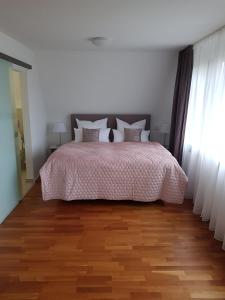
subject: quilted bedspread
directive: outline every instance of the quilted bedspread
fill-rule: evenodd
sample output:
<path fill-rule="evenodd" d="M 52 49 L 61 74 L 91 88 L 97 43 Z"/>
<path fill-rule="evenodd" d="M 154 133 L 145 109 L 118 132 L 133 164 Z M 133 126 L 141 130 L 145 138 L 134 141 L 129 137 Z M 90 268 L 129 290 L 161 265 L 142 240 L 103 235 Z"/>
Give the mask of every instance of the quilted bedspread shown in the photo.
<path fill-rule="evenodd" d="M 62 146 L 51 155 L 40 171 L 43 200 L 56 199 L 70 200 L 83 199 L 131 200 L 148 202 L 160 199 L 172 203 L 182 203 L 187 180 L 186 176 L 174 157 L 163 147 L 160 144 L 148 142 L 144 143 L 137 142 L 109 143 L 77 143 L 71 142 Z"/>

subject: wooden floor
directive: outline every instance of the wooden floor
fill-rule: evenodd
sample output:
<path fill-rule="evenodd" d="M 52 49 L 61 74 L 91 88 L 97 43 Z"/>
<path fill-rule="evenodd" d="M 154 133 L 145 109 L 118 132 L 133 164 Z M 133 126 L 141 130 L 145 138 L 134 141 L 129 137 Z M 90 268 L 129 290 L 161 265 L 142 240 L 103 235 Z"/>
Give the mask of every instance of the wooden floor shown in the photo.
<path fill-rule="evenodd" d="M 36 184 L 28 195 L 0 227 L 0 300 L 8 299 L 25 300 L 30 299 L 53 300 L 77 300 L 96 299 L 109 300 L 116 299 L 120 300 L 177 299 L 181 300 L 192 299 L 225 299 L 225 253 L 221 249 L 221 244 L 213 239 L 213 235 L 208 229 L 208 225 L 201 222 L 199 217 L 192 215 L 190 205 L 179 206 L 165 205 L 158 203 L 149 204 L 126 202 L 97 201 L 75 202 L 51 201 L 44 203 L 41 198 L 40 184 Z"/>

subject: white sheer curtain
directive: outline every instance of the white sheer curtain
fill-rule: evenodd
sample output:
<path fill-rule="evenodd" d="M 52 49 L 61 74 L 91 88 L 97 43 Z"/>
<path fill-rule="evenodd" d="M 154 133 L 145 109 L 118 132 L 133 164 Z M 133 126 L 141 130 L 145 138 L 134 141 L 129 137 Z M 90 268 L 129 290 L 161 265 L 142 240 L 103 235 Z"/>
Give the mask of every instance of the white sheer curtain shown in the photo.
<path fill-rule="evenodd" d="M 209 228 L 215 231 L 215 238 L 219 240 L 223 241 L 223 248 L 225 251 L 225 29 L 219 31 L 207 38 L 197 43 L 194 47 L 194 64 L 189 103 L 183 155 L 183 167 L 189 179 L 187 196 L 194 198 L 194 213 L 201 215 L 203 221 L 210 221 Z"/>

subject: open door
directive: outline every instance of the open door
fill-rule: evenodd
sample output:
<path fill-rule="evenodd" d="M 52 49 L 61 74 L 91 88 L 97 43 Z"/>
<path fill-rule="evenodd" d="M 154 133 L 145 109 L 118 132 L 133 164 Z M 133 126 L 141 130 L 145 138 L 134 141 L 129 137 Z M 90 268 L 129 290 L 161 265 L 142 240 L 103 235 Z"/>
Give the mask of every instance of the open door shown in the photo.
<path fill-rule="evenodd" d="M 19 171 L 17 159 L 16 140 L 16 134 L 14 129 L 13 108 L 11 96 L 10 85 L 10 71 L 11 63 L 0 59 L 0 224 L 14 208 L 18 203 L 21 199 L 21 193 L 19 179 Z"/>
<path fill-rule="evenodd" d="M 26 95 L 27 94 L 26 85 L 26 72 L 21 68 L 13 67 L 10 72 L 11 90 L 13 110 L 13 115 L 15 132 L 16 136 L 17 160 L 19 164 L 18 168 L 20 171 L 20 181 L 21 185 L 22 195 L 23 196 L 29 191 L 33 184 L 33 167 L 32 154 L 31 143 L 30 126 L 28 110 L 28 103 Z"/>

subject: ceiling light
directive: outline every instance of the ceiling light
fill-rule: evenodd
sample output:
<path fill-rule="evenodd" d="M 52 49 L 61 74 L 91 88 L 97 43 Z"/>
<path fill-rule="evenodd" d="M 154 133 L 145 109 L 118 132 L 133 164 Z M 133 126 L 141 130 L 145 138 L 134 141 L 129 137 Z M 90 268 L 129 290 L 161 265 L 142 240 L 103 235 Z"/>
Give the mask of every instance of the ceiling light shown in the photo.
<path fill-rule="evenodd" d="M 105 37 L 92 37 L 88 39 L 92 44 L 98 47 L 103 46 L 108 42 L 108 39 Z"/>

